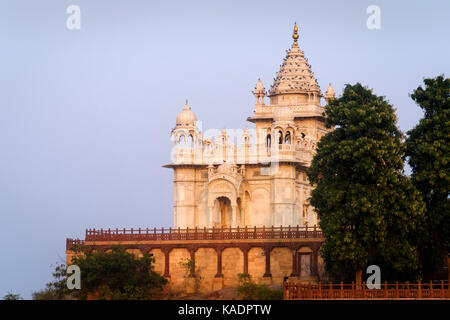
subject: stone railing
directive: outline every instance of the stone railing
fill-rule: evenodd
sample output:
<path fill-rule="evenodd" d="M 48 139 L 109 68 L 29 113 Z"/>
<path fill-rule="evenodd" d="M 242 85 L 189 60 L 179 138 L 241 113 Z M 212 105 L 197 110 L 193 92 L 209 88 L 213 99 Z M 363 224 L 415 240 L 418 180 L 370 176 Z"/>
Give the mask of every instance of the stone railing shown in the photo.
<path fill-rule="evenodd" d="M 299 226 L 275 227 L 248 227 L 226 228 L 189 228 L 183 229 L 177 228 L 159 229 L 155 228 L 121 229 L 86 229 L 85 240 L 71 239 L 66 239 L 66 249 L 69 249 L 75 245 L 81 245 L 87 242 L 112 241 L 175 241 L 206 240 L 210 241 L 219 240 L 256 240 L 279 239 L 300 239 L 313 238 L 318 239 L 322 238 L 322 231 L 317 227 Z"/>
<path fill-rule="evenodd" d="M 450 299 L 450 292 L 449 285 L 441 281 L 441 283 L 410 283 L 408 282 L 399 284 L 398 282 L 389 284 L 387 282 L 380 284 L 380 288 L 368 289 L 365 283 L 358 287 L 354 283 L 348 284 L 337 284 L 333 283 L 325 284 L 310 284 L 306 285 L 302 283 L 286 281 L 283 285 L 284 299 L 312 300 L 331 299 L 422 299 Z"/>

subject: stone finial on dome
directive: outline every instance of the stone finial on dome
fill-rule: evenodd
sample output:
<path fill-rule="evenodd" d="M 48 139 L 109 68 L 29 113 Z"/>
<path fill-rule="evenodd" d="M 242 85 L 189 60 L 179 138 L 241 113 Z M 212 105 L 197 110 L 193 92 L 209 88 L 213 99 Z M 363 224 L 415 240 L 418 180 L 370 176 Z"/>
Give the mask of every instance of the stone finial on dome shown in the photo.
<path fill-rule="evenodd" d="M 294 40 L 293 47 L 298 47 L 298 37 L 299 39 L 298 31 L 298 27 L 296 23 L 295 23 L 294 27 L 294 31 L 293 36 L 292 36 Z"/>
<path fill-rule="evenodd" d="M 266 91 L 263 84 L 260 79 L 259 77 L 258 80 L 258 81 L 253 92 L 252 92 L 254 95 L 256 99 L 255 105 L 256 104 L 260 104 L 264 105 L 264 98 L 266 94 Z"/>
<path fill-rule="evenodd" d="M 335 98 L 335 92 L 331 84 L 332 83 L 330 83 L 326 92 L 325 97 L 325 98 L 328 103 L 330 99 L 331 100 Z"/>
<path fill-rule="evenodd" d="M 188 126 L 193 126 L 197 120 L 196 116 L 192 111 L 188 104 L 188 100 L 186 99 L 185 107 L 183 109 L 177 116 L 176 119 L 176 125 L 181 126 L 183 125 Z"/>

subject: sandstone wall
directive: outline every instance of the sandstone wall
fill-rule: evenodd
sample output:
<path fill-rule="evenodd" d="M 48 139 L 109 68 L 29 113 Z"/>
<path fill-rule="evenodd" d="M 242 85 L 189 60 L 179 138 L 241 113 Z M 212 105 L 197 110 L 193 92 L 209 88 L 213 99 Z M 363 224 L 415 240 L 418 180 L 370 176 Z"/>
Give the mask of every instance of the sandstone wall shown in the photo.
<path fill-rule="evenodd" d="M 244 260 L 242 251 L 238 248 L 226 248 L 222 254 L 222 261 L 223 285 L 225 287 L 238 287 L 238 279 L 237 274 L 244 272 Z"/>
<path fill-rule="evenodd" d="M 238 274 L 244 272 L 244 255 L 240 248 L 227 248 L 222 251 L 222 270 L 223 278 L 216 278 L 217 270 L 217 252 L 212 248 L 199 248 L 195 254 L 195 270 L 199 278 L 197 286 L 199 292 L 209 292 L 217 289 L 217 283 L 220 282 L 220 287 L 238 287 Z M 266 257 L 263 249 L 259 247 L 252 247 L 248 252 L 248 272 L 252 280 L 259 284 L 262 283 L 272 285 L 282 285 L 284 277 L 292 275 L 292 253 L 290 249 L 286 248 L 274 248 L 271 252 L 271 261 L 270 265 L 272 278 L 263 278 L 265 271 L 265 263 Z M 170 271 L 169 288 L 174 292 L 179 292 L 188 290 L 192 291 L 195 289 L 187 287 L 194 286 L 195 280 L 185 279 L 185 270 L 180 265 L 181 259 L 190 259 L 190 255 L 187 249 L 177 249 L 172 250 L 169 255 L 170 259 L 169 273 Z M 153 253 L 156 261 L 154 270 L 162 275 L 164 274 L 164 255 L 159 249 L 155 249 L 149 252 Z"/>
<path fill-rule="evenodd" d="M 170 251 L 169 258 L 169 282 L 167 287 L 172 293 L 193 292 L 196 290 L 203 293 L 218 290 L 222 288 L 233 287 L 238 287 L 238 273 L 244 273 L 244 253 L 239 247 L 231 247 L 225 248 L 222 252 L 222 277 L 216 277 L 218 270 L 218 255 L 215 249 L 208 247 L 200 247 L 195 252 L 195 274 L 198 275 L 198 280 L 186 276 L 187 269 L 179 263 L 188 261 L 191 257 L 190 252 L 185 248 L 174 248 Z M 273 285 L 282 285 L 284 278 L 291 276 L 293 269 L 292 262 L 293 264 L 292 250 L 287 247 L 273 247 L 270 253 L 270 269 L 271 277 L 263 277 L 266 270 L 266 253 L 262 247 L 256 246 L 248 249 L 248 273 L 253 281 L 260 284 Z M 159 274 L 164 275 L 166 269 L 164 252 L 160 249 L 155 248 L 148 252 L 153 255 L 155 260 L 153 270 Z M 309 280 L 314 281 L 320 279 L 325 280 L 326 274 L 323 265 L 323 261 L 319 255 L 317 269 L 318 273 L 317 276 L 313 275 Z M 306 245 L 298 249 L 298 253 L 313 253 L 310 247 Z M 137 257 L 142 256 L 142 251 L 138 249 L 129 249 L 125 251 L 132 253 Z M 71 258 L 75 255 L 70 251 L 66 251 L 66 257 L 67 263 L 69 266 Z"/>
<path fill-rule="evenodd" d="M 260 283 L 263 276 L 265 272 L 265 257 L 263 248 L 255 247 L 249 250 L 248 255 L 248 272 L 251 276 L 251 277 L 256 283 Z"/>
<path fill-rule="evenodd" d="M 215 250 L 211 248 L 201 248 L 196 251 L 195 256 L 195 269 L 196 273 L 200 276 L 200 281 L 199 290 L 202 292 L 208 292 L 213 290 L 213 284 L 214 278 L 217 272 L 217 255 Z"/>
<path fill-rule="evenodd" d="M 155 259 L 154 266 L 154 271 L 162 275 L 164 274 L 165 262 L 165 257 L 163 252 L 159 249 L 153 249 L 148 253 L 153 254 L 153 258 Z"/>
<path fill-rule="evenodd" d="M 172 290 L 177 291 L 182 291 L 186 290 L 186 269 L 179 264 L 182 262 L 187 260 L 185 259 L 190 259 L 190 255 L 188 250 L 183 248 L 174 248 L 170 253 L 169 265 L 170 281 L 170 286 Z"/>
<path fill-rule="evenodd" d="M 271 266 L 270 266 L 272 277 L 272 282 L 276 284 L 282 284 L 284 277 L 289 277 L 292 272 L 292 251 L 288 248 L 274 248 L 271 253 Z"/>

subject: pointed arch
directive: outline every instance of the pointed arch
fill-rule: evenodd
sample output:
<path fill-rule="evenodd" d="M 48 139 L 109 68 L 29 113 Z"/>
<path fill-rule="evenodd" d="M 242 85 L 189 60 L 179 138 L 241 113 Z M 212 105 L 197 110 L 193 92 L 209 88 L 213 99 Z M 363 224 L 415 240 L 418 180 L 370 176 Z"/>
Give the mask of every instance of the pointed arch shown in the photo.
<path fill-rule="evenodd" d="M 283 134 L 282 130 L 279 129 L 278 132 L 278 144 L 283 144 Z"/>
<path fill-rule="evenodd" d="M 285 135 L 285 139 L 284 140 L 285 144 L 289 144 L 290 146 L 291 142 L 291 135 L 290 131 L 287 131 Z"/>
<path fill-rule="evenodd" d="M 181 146 L 184 146 L 186 142 L 185 137 L 184 133 L 183 135 L 182 133 L 179 137 L 178 142 Z"/>

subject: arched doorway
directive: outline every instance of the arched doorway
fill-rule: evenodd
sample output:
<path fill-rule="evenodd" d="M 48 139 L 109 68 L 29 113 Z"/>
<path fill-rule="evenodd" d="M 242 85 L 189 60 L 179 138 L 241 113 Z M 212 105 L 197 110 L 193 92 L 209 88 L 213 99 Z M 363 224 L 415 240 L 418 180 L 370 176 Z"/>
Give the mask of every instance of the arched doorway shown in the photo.
<path fill-rule="evenodd" d="M 232 211 L 231 202 L 229 198 L 225 197 L 217 197 L 214 203 L 214 208 L 216 217 L 218 217 L 219 224 L 218 227 L 230 227 L 232 222 Z"/>
<path fill-rule="evenodd" d="M 312 263 L 313 265 L 312 256 L 312 252 L 311 248 L 307 247 L 303 247 L 298 250 L 297 255 L 297 268 L 298 276 L 303 279 L 312 277 Z"/>

